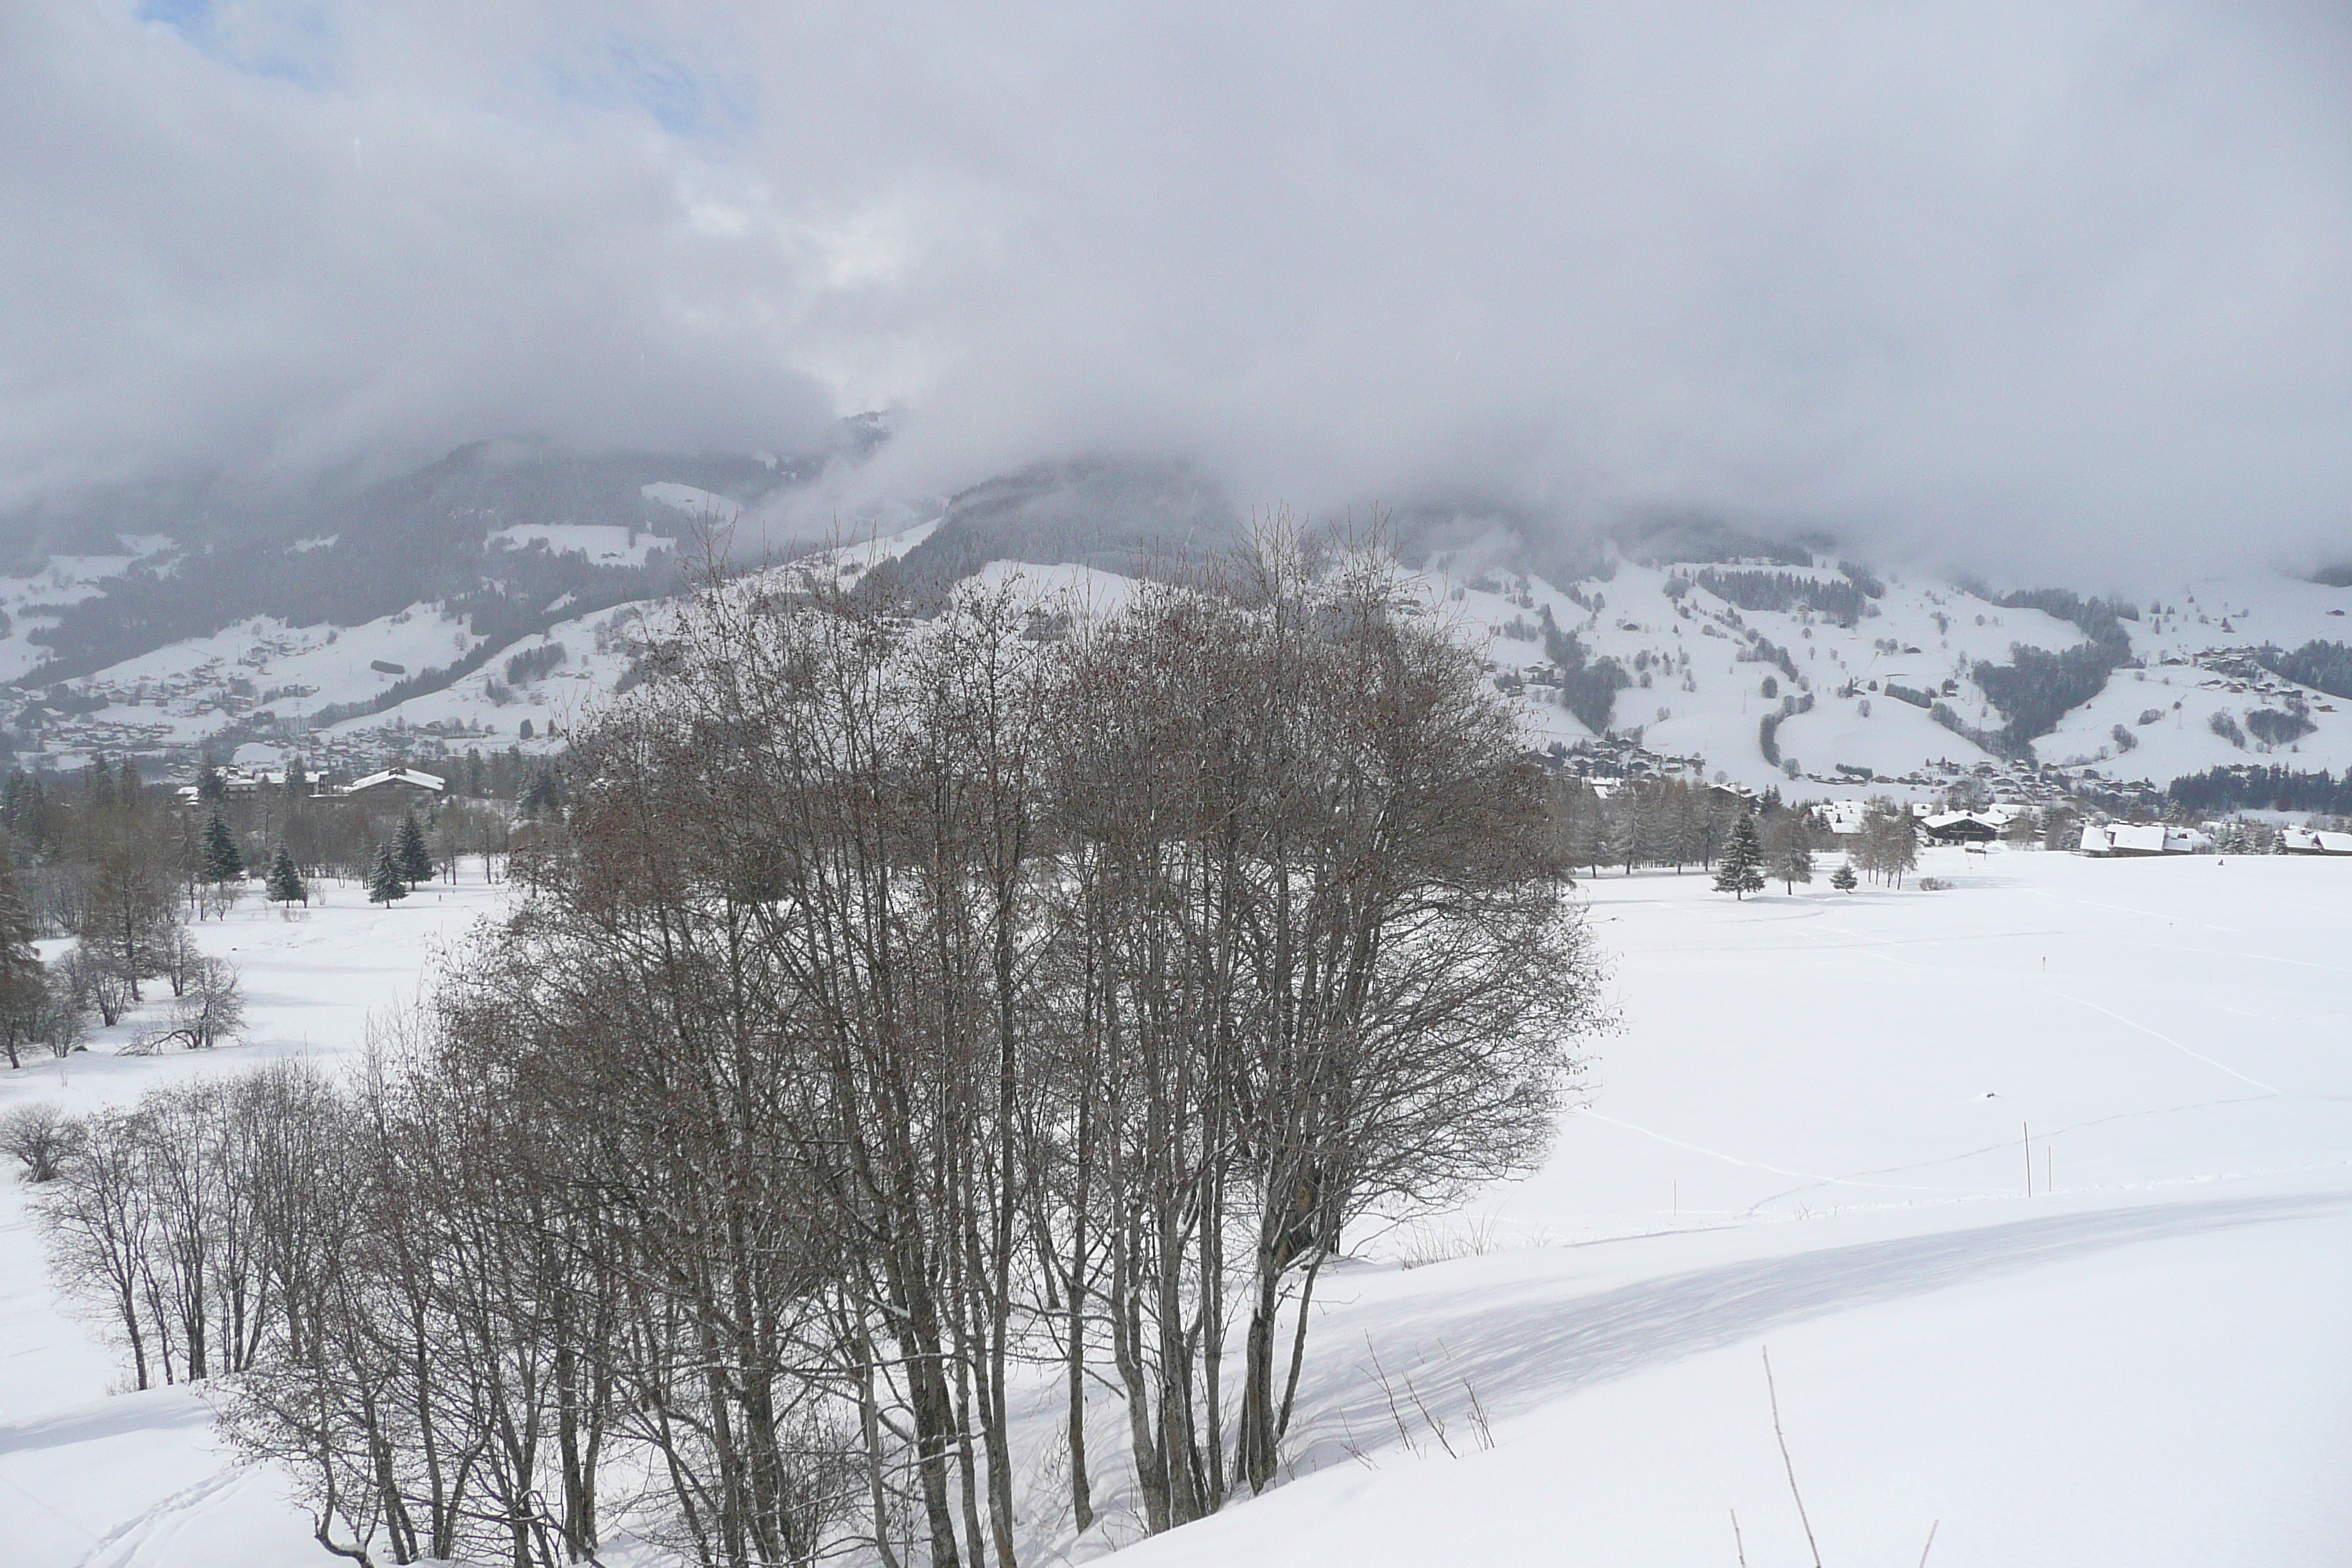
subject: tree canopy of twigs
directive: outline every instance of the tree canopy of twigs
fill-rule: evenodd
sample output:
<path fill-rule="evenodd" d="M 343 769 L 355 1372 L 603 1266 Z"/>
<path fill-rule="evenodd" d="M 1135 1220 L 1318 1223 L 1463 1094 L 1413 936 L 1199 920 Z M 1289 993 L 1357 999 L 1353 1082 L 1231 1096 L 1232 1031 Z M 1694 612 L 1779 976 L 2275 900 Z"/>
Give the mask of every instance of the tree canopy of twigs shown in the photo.
<path fill-rule="evenodd" d="M 1017 587 L 962 590 L 922 619 L 805 574 L 716 582 L 684 609 L 635 687 L 574 748 L 564 819 L 546 835 L 519 912 L 461 957 L 318 1128 L 312 1157 L 352 1200 L 316 1213 L 307 1277 L 278 1287 L 283 1346 L 244 1375 L 229 1429 L 306 1478 L 322 1541 L 346 1554 L 530 1563 L 590 1555 L 611 1516 L 705 1563 L 744 1568 L 862 1549 L 885 1564 L 1016 1564 L 1030 1495 L 1016 1487 L 1012 1385 L 1022 1365 L 1053 1367 L 1066 1391 L 1067 1527 L 1089 1528 L 1104 1466 L 1127 1464 L 1143 1527 L 1168 1530 L 1274 1482 L 1307 1351 L 1310 1294 L 1354 1221 L 1441 1205 L 1539 1158 L 1597 1011 L 1598 969 L 1568 884 L 1554 790 L 1470 648 L 1412 595 L 1384 557 L 1276 533 L 1242 556 L 1147 583 L 1106 614 L 1041 605 Z M 1122 1452 L 1089 1453 L 1087 1409 L 1106 1398 L 1124 1407 Z"/>

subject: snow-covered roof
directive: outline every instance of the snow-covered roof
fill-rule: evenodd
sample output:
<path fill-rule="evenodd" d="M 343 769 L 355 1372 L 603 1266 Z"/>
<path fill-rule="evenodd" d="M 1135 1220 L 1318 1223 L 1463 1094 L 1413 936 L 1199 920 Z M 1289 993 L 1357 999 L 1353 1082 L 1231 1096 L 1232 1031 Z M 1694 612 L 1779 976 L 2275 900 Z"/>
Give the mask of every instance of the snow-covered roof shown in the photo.
<path fill-rule="evenodd" d="M 355 794 L 389 784 L 403 784 L 437 794 L 446 789 L 446 781 L 440 777 L 410 769 L 383 770 L 354 781 L 342 793 Z"/>
<path fill-rule="evenodd" d="M 2210 836 L 2200 830 L 2158 824 L 2084 825 L 2080 840 L 2080 852 L 2094 856 L 2145 856 L 2209 852 L 2215 845 Z"/>

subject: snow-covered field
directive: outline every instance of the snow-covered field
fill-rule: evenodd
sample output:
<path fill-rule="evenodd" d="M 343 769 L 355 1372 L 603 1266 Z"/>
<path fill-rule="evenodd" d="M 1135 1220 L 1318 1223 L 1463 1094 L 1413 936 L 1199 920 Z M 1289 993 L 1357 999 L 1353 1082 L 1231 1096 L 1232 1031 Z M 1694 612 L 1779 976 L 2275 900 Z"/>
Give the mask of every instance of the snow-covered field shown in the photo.
<path fill-rule="evenodd" d="M 1951 889 L 1722 899 L 1697 874 L 1604 878 L 1587 886 L 1624 1026 L 1595 1045 L 1585 1109 L 1567 1118 L 1548 1168 L 1442 1221 L 1366 1237 L 1321 1290 L 1292 1480 L 1261 1500 L 1132 1549 L 1134 1565 L 1611 1563 L 1764 1567 L 1812 1562 L 1775 1435 L 1759 1348 L 1769 1346 L 1789 1453 L 1824 1564 L 2347 1564 L 2352 1555 L 2352 867 L 2315 858 L 2127 860 L 1929 850 L 1920 869 Z M 0 1558 L 13 1566 L 325 1563 L 269 1474 L 230 1471 L 211 1447 L 201 1401 L 181 1391 L 109 1395 L 112 1359 L 51 1299 L 20 1187 L 0 1181 Z M 368 1015 L 415 991 L 421 964 L 499 894 L 473 880 L 380 912 L 346 888 L 304 921 L 252 908 L 202 929 L 206 946 L 236 957 L 256 1004 L 254 1041 L 203 1058 L 88 1056 L 0 1077 L 0 1107 L 46 1094 L 89 1106 L 172 1074 L 224 1071 L 268 1054 L 355 1052 Z M 1136 1533 L 1116 1509 L 1098 1539 Z"/>
<path fill-rule="evenodd" d="M 11 1177 L 0 1178 L 0 1563 L 15 1568 L 144 1564 L 216 1568 L 328 1562 L 271 1475 L 234 1471 L 211 1447 L 209 1408 L 185 1387 L 113 1395 L 121 1370 L 100 1339 L 58 1304 L 21 1186 Z M 135 1100 L 148 1085 L 171 1078 L 236 1071 L 253 1061 L 287 1055 L 352 1056 L 363 1048 L 368 1020 L 415 996 L 431 958 L 502 900 L 506 890 L 469 875 L 459 886 L 426 885 L 388 910 L 367 904 L 362 887 L 314 883 L 313 908 L 289 920 L 258 901 L 193 929 L 205 948 L 238 964 L 251 1015 L 248 1042 L 206 1054 L 116 1058 L 110 1048 L 137 1032 L 137 1016 L 99 1036 L 90 1053 L 0 1074 L 0 1110 L 35 1097 L 56 1097 L 76 1110 Z"/>

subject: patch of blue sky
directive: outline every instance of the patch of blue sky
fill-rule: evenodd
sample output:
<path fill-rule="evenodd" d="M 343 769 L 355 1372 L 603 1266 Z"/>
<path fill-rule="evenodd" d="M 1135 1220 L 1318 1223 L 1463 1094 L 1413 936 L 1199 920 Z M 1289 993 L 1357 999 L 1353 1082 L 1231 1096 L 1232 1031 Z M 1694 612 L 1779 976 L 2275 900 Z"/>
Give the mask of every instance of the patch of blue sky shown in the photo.
<path fill-rule="evenodd" d="M 635 108 L 672 135 L 700 139 L 723 139 L 744 130 L 755 116 L 749 84 L 727 81 L 687 64 L 673 54 L 643 38 L 614 37 L 605 40 L 597 63 L 586 69 L 551 66 L 551 79 L 560 96 L 606 110 Z"/>
<path fill-rule="evenodd" d="M 163 23 L 185 33 L 208 29 L 215 7 L 212 0 L 145 0 L 137 12 L 142 20 Z"/>
<path fill-rule="evenodd" d="M 331 79 L 331 58 L 335 32 L 321 0 L 253 0 L 243 4 L 215 0 L 142 0 L 137 13 L 142 20 L 172 27 L 194 49 L 218 63 L 244 72 L 313 89 L 327 87 Z"/>

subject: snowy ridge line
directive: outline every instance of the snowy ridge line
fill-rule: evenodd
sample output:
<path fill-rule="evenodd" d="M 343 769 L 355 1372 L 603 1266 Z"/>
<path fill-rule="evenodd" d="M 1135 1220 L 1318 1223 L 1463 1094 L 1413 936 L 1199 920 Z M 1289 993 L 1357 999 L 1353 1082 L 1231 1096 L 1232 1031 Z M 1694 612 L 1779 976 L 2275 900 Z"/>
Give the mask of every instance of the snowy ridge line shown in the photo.
<path fill-rule="evenodd" d="M 1769 1205 L 1818 1189 L 1818 1185 L 1787 1189 L 1739 1211 L 1692 1212 L 1691 1222 L 1613 1230 L 1549 1244 L 1564 1250 L 1742 1230 L 1759 1224 L 1791 1225 L 1838 1217 L 1933 1212 L 1985 1204 L 2040 1202 L 2048 1194 L 2064 1203 L 2110 1198 L 2228 1182 L 2256 1182 L 2352 1169 L 2352 1158 L 2131 1181 L 2109 1181 L 2066 1186 L 2053 1195 L 2038 1191 L 2031 1201 L 2013 1192 L 1947 1188 L 1890 1188 L 1927 1194 L 1900 1200 L 1841 1202 L 1806 1214 L 1770 1212 Z M 2050 1138 L 2109 1122 L 2231 1105 L 2265 1103 L 2271 1096 L 2246 1097 L 2095 1118 L 2054 1129 Z M 1949 1161 L 2016 1151 L 2017 1139 L 1948 1156 Z M 2086 1212 L 2111 1212 L 2110 1205 L 2092 1203 Z M 1857 1173 L 1855 1177 L 1830 1179 L 1819 1186 L 1853 1180 L 1869 1173 Z M 2039 1147 L 2045 1136 L 2037 1131 L 2034 1141 Z"/>

